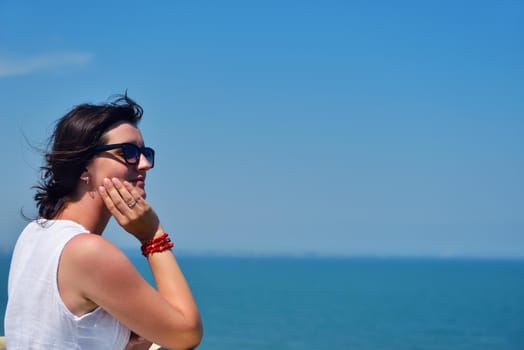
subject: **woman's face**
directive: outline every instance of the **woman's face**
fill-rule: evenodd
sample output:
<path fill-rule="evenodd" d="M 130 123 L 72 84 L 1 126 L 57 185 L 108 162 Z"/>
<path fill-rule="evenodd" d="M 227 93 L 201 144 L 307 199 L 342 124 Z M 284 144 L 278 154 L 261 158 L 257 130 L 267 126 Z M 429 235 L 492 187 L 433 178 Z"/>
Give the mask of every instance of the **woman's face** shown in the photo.
<path fill-rule="evenodd" d="M 101 186 L 104 178 L 116 178 L 127 181 L 135 187 L 142 197 L 146 198 L 145 188 L 146 172 L 152 167 L 143 154 L 140 154 L 140 158 L 137 164 L 127 164 L 123 156 L 122 149 L 118 148 L 101 152 L 97 154 L 87 168 L 93 184 L 97 186 Z M 141 147 L 145 145 L 140 130 L 135 126 L 129 123 L 124 122 L 116 125 L 107 131 L 103 136 L 107 145 L 123 143 L 131 143 Z"/>

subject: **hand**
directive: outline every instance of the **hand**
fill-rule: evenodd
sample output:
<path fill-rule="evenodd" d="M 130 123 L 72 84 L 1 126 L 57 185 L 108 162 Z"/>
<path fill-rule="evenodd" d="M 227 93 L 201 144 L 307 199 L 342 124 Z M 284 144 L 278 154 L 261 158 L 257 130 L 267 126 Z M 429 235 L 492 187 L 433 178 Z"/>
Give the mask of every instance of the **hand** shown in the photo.
<path fill-rule="evenodd" d="M 121 227 L 133 235 L 142 242 L 152 239 L 155 235 L 161 229 L 158 217 L 147 201 L 143 198 L 129 182 L 125 181 L 121 182 L 117 177 L 110 180 L 106 178 L 103 182 L 103 186 L 99 186 L 99 192 L 107 208 L 117 221 Z"/>

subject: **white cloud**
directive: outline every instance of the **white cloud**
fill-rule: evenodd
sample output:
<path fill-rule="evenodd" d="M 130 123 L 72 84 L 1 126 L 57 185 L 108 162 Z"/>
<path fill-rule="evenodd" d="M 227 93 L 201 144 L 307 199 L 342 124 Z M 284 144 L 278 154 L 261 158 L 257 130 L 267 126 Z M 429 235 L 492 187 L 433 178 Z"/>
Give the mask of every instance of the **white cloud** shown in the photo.
<path fill-rule="evenodd" d="M 67 66 L 82 66 L 88 63 L 93 59 L 94 55 L 90 53 L 53 53 L 49 54 L 44 54 L 31 57 L 17 57 L 17 58 L 0 55 L 0 78 L 11 76 L 15 76 L 26 75 L 37 72 L 60 68 Z"/>

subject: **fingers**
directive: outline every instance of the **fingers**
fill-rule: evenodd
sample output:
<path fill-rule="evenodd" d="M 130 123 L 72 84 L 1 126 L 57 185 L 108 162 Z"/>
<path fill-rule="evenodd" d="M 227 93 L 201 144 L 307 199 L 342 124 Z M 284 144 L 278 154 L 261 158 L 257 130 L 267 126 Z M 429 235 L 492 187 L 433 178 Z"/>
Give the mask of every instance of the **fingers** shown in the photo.
<path fill-rule="evenodd" d="M 106 206 L 119 222 L 123 220 L 127 217 L 131 219 L 135 218 L 140 211 L 140 207 L 144 202 L 140 195 L 136 193 L 133 194 L 133 190 L 131 184 L 127 184 L 127 188 L 122 182 L 113 177 L 112 181 L 108 179 L 104 179 L 103 184 L 105 186 L 100 186 L 99 189 L 100 194 Z M 138 197 L 134 197 L 135 194 Z"/>
<path fill-rule="evenodd" d="M 154 211 L 141 195 L 141 193 L 127 181 L 121 181 L 115 178 L 111 180 L 107 179 L 103 179 L 103 186 L 99 186 L 99 193 L 109 211 L 117 221 L 125 230 L 134 235 L 141 241 L 155 233 L 159 225 L 159 220 Z"/>
<path fill-rule="evenodd" d="M 158 217 L 155 212 L 142 196 L 138 189 L 126 181 L 121 181 L 115 178 L 111 180 L 106 178 L 103 182 L 103 186 L 99 186 L 98 190 L 103 201 L 109 211 L 120 225 L 128 232 L 132 234 L 141 241 L 150 239 L 150 236 L 155 234 L 160 224 Z"/>
<path fill-rule="evenodd" d="M 121 222 L 125 217 L 116 206 L 114 201 L 112 197 L 110 196 L 108 191 L 104 186 L 100 186 L 98 189 L 100 196 L 104 202 L 104 203 L 109 211 L 115 218 L 118 222 Z"/>
<path fill-rule="evenodd" d="M 131 195 L 131 201 L 136 201 L 137 205 L 138 205 L 143 208 L 146 209 L 149 207 L 143 196 L 142 196 L 132 184 L 127 181 L 123 181 L 123 184 L 125 188 Z"/>
<path fill-rule="evenodd" d="M 127 188 L 120 180 L 117 179 L 117 178 L 113 178 L 111 183 L 112 187 L 117 190 L 114 192 L 109 192 L 114 194 L 114 196 L 118 198 L 118 195 L 122 198 L 123 202 L 117 202 L 117 207 L 120 203 L 119 209 L 125 213 L 134 208 L 138 203 L 138 202 L 131 192 L 132 192 L 131 185 L 125 181 L 123 182 L 128 184 Z M 104 180 L 104 184 L 106 184 L 106 180 Z M 108 179 L 107 182 L 110 182 Z"/>

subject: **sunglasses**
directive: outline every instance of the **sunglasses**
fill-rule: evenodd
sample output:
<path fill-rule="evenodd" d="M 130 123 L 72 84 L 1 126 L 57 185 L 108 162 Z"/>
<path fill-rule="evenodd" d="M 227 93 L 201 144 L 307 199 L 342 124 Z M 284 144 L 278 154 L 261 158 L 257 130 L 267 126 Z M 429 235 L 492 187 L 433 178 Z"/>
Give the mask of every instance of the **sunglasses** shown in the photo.
<path fill-rule="evenodd" d="M 154 164 L 155 152 L 152 148 L 148 147 L 138 147 L 137 145 L 130 143 L 120 143 L 118 144 L 113 144 L 97 146 L 94 151 L 97 153 L 109 150 L 116 149 L 122 149 L 124 159 L 126 163 L 130 165 L 134 165 L 138 164 L 140 159 L 140 155 L 143 154 L 153 169 Z"/>

